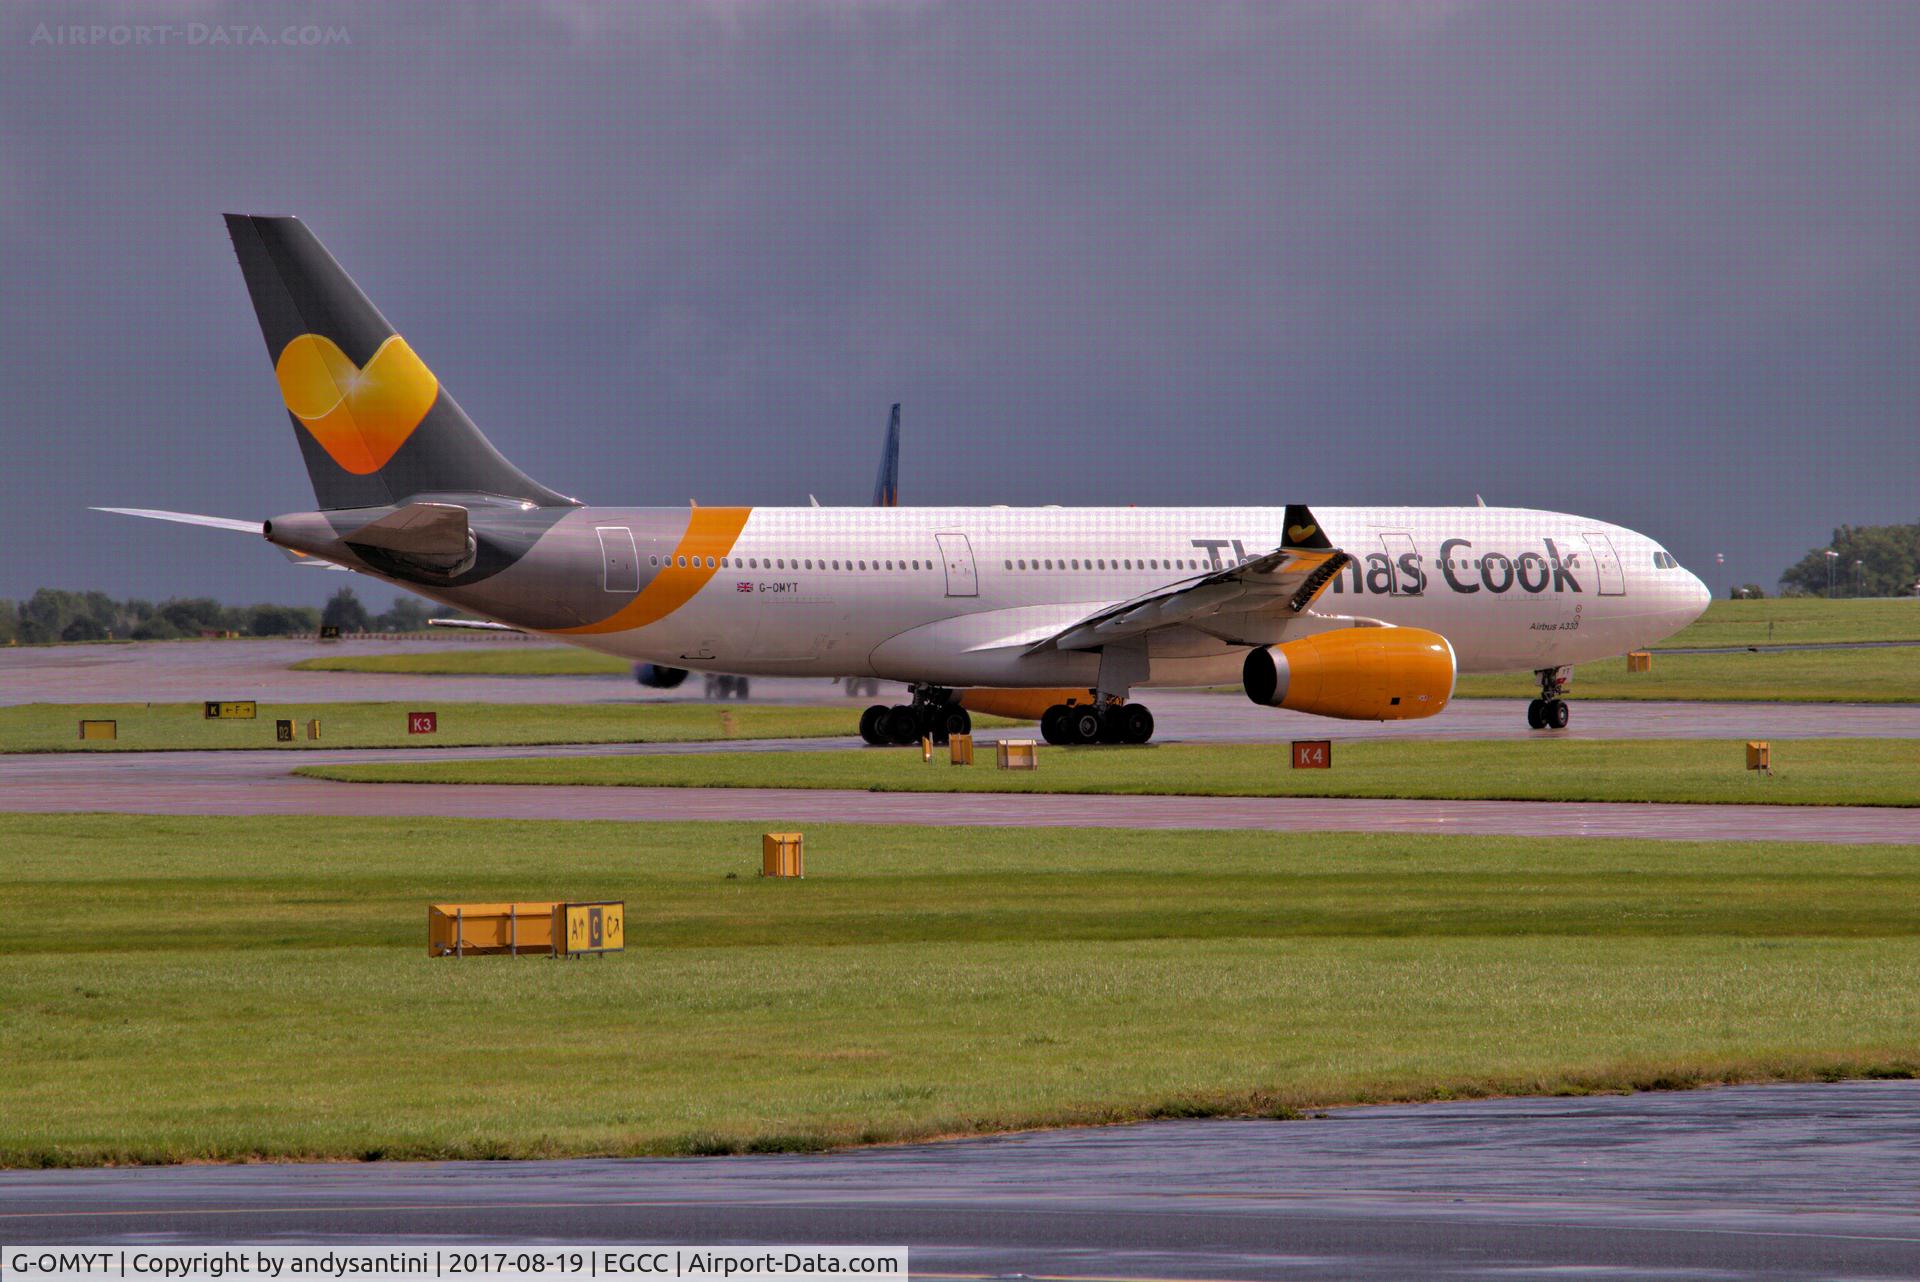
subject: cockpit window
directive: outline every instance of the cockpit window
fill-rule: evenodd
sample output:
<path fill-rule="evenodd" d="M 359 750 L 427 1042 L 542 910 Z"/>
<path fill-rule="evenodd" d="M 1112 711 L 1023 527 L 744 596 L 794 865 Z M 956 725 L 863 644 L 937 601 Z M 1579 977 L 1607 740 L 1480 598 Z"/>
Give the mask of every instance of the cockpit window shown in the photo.
<path fill-rule="evenodd" d="M 1677 559 L 1663 550 L 1656 550 L 1653 555 L 1654 563 L 1656 568 L 1667 569 L 1679 569 Z"/>

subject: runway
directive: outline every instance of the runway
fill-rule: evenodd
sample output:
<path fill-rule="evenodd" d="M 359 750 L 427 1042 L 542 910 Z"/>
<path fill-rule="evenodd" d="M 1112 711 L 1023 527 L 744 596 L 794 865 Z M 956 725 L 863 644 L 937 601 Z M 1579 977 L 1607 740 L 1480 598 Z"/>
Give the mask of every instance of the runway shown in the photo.
<path fill-rule="evenodd" d="M 400 1238 L 494 1242 L 824 1243 L 909 1246 L 916 1276 L 1205 1279 L 1666 1278 L 1910 1278 L 1920 1273 L 1920 1082 L 1851 1082 L 1564 1099 L 1522 1099 L 1346 1109 L 1305 1121 L 1190 1121 L 1040 1133 L 809 1156 L 503 1163 L 264 1165 L 0 1173 L 0 1239 L 9 1243 L 349 1242 Z"/>
<path fill-rule="evenodd" d="M 946 826 L 1224 829 L 1832 842 L 1920 844 L 1920 810 L 1879 807 L 1821 807 L 1553 802 L 1437 801 L 1288 797 L 1237 798 L 1044 794 L 921 794 L 834 790 L 352 784 L 294 777 L 287 772 L 301 762 L 366 760 L 368 752 L 336 751 L 37 754 L 0 757 L 0 812 L 92 811 L 206 815 L 324 814 L 329 815 L 652 821 L 734 821 L 775 823 L 891 823 Z M 379 759 L 544 755 L 552 748 L 384 750 Z M 733 745 L 658 745 L 659 750 L 679 752 L 748 747 L 771 751 L 813 745 L 819 741 L 776 741 Z M 631 744 L 568 749 L 573 756 L 635 750 Z"/>
<path fill-rule="evenodd" d="M 305 639 L 0 648 L 0 705 L 34 702 L 196 702 L 207 699 L 253 699 L 263 703 L 367 701 L 608 704 L 698 701 L 698 678 L 673 691 L 647 690 L 623 675 L 538 677 L 422 676 L 292 671 L 289 664 L 318 655 L 443 652 L 519 646 L 526 643 L 453 641 L 325 643 Z M 1838 736 L 1920 738 L 1920 704 L 1701 703 L 1581 700 L 1576 682 L 1572 726 L 1557 736 L 1586 739 L 1657 738 L 1791 739 Z M 1525 700 L 1460 699 L 1431 719 L 1383 723 L 1340 722 L 1252 704 L 1239 694 L 1157 689 L 1141 695 L 1155 714 L 1160 742 L 1280 742 L 1292 738 L 1432 737 L 1519 740 L 1537 735 L 1525 725 Z M 849 699 L 840 686 L 823 680 L 754 678 L 754 702 L 845 707 L 850 736 L 868 699 Z M 883 683 L 879 702 L 898 702 L 908 697 L 900 685 Z"/>

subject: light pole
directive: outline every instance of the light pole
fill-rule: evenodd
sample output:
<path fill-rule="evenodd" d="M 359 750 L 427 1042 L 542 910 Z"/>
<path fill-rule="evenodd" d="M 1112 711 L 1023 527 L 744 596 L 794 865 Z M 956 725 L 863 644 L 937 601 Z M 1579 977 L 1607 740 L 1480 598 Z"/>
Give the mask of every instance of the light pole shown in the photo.
<path fill-rule="evenodd" d="M 1864 595 L 1864 562 L 1859 558 L 1853 563 L 1854 575 L 1854 596 L 1859 597 Z"/>
<path fill-rule="evenodd" d="M 1833 599 L 1835 590 L 1834 585 L 1835 564 L 1839 556 L 1838 552 L 1830 548 L 1825 550 L 1824 554 L 1827 560 L 1829 584 L 1828 598 Z"/>

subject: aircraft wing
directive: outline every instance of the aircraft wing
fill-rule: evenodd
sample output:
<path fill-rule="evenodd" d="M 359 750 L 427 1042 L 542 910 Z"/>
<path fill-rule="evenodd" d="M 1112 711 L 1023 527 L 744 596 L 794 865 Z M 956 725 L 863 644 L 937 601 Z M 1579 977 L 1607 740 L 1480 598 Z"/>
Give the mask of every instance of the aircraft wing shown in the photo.
<path fill-rule="evenodd" d="M 1277 549 L 1235 565 L 1184 579 L 1134 598 L 1107 606 L 1033 645 L 1031 649 L 1090 650 L 1173 626 L 1194 625 L 1214 615 L 1257 613 L 1270 618 L 1301 614 L 1351 560 L 1350 554 L 1334 548 L 1307 507 L 1290 504 L 1284 515 L 1285 542 Z"/>

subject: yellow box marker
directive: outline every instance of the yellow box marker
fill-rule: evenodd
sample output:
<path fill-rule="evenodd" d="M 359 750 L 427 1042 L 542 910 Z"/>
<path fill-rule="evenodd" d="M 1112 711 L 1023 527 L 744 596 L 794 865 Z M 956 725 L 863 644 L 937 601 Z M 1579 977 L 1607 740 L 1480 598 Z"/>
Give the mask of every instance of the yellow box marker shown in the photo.
<path fill-rule="evenodd" d="M 949 736 L 949 757 L 951 766 L 971 766 L 974 760 L 974 748 L 972 736 L 968 734 L 958 734 Z"/>
<path fill-rule="evenodd" d="M 1631 651 L 1626 656 L 1628 673 L 1643 673 L 1650 672 L 1652 668 L 1652 654 L 1647 651 Z"/>
<path fill-rule="evenodd" d="M 1037 746 L 1034 740 L 1012 740 L 1002 739 L 996 743 L 996 764 L 999 769 L 1037 769 Z"/>
<path fill-rule="evenodd" d="M 306 725 L 306 738 L 311 741 L 318 741 L 321 737 L 321 723 L 319 719 L 310 719 Z"/>
<path fill-rule="evenodd" d="M 762 877 L 804 878 L 804 833 L 765 833 L 763 837 L 763 860 Z"/>
<path fill-rule="evenodd" d="M 1770 749 L 1768 741 L 1746 741 L 1746 766 L 1748 770 L 1771 774 L 1770 763 Z"/>
<path fill-rule="evenodd" d="M 496 954 L 547 953 L 555 952 L 556 903 L 550 900 L 502 903 L 435 904 L 428 907 L 428 956 L 455 956 Z"/>
<path fill-rule="evenodd" d="M 95 720 L 83 719 L 78 722 L 80 740 L 117 740 L 117 720 Z"/>

